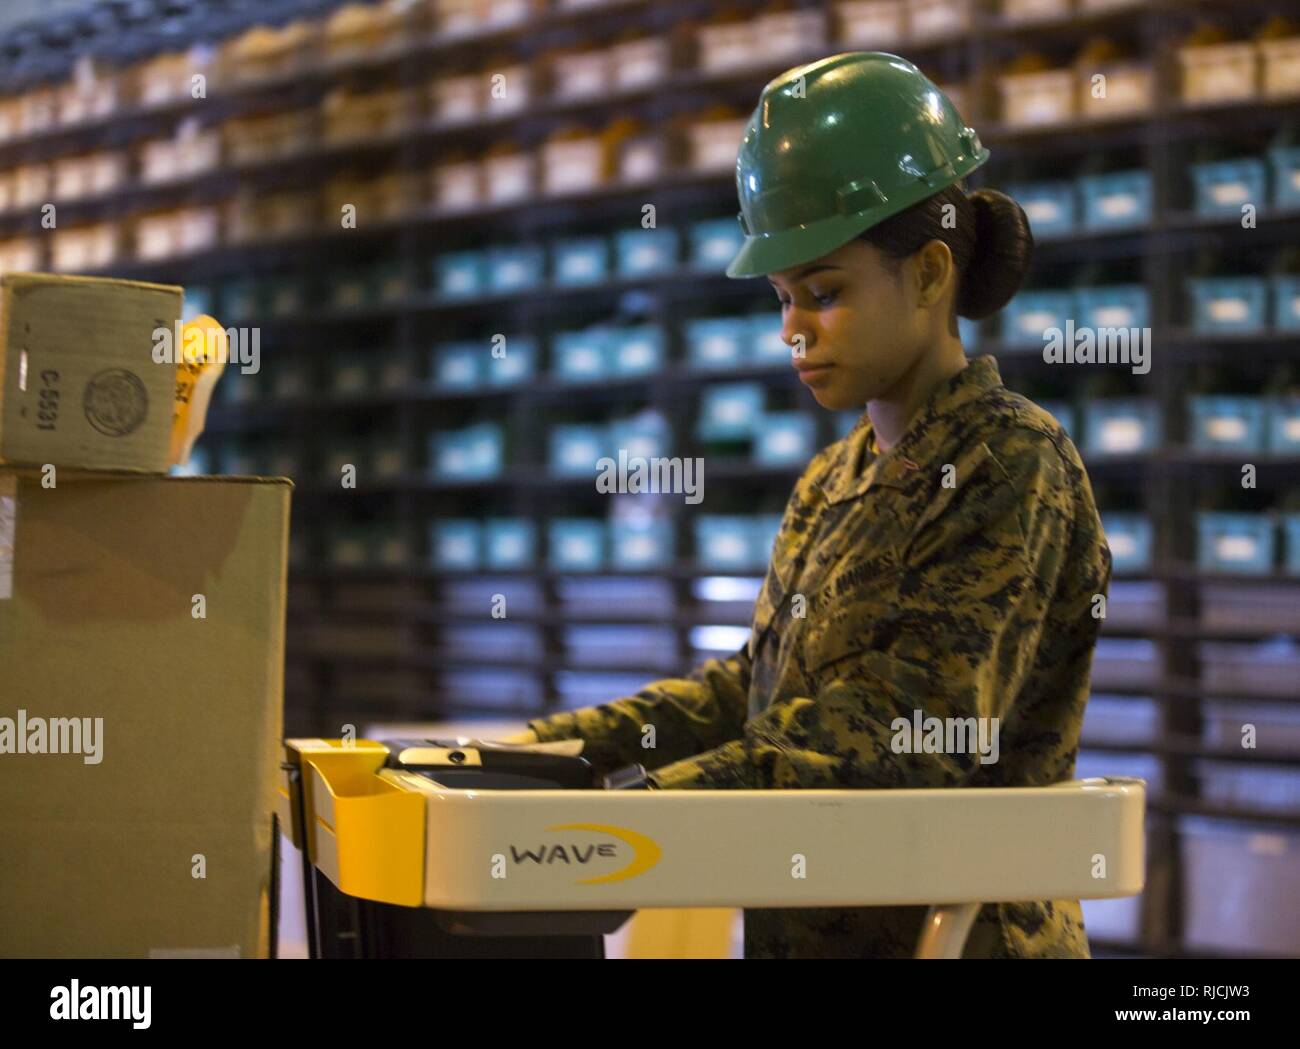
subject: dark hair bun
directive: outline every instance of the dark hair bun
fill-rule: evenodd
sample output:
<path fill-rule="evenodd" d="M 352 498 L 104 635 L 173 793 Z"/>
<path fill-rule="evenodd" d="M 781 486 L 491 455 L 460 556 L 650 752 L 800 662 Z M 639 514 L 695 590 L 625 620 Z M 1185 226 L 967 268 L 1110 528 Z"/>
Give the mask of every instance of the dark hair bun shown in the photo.
<path fill-rule="evenodd" d="M 961 316 L 974 320 L 982 320 L 1000 310 L 1019 290 L 1029 268 L 1033 249 L 1033 240 L 1027 217 L 1017 202 L 1005 194 L 992 189 L 979 189 L 967 195 L 975 216 L 975 239 L 974 252 L 960 283 L 956 312 Z"/>

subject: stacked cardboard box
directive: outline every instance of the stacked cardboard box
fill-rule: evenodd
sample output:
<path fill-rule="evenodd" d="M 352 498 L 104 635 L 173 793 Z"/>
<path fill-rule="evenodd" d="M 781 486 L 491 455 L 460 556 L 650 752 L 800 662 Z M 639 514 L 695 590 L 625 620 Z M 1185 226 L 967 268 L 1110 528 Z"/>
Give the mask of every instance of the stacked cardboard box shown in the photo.
<path fill-rule="evenodd" d="M 0 955 L 85 957 L 264 956 L 268 949 L 268 909 L 278 742 L 281 734 L 285 574 L 290 484 L 254 478 L 172 478 L 161 473 L 175 457 L 173 402 L 179 379 L 176 363 L 157 360 L 157 331 L 176 325 L 182 290 L 160 286 L 27 275 L 0 283 Z"/>

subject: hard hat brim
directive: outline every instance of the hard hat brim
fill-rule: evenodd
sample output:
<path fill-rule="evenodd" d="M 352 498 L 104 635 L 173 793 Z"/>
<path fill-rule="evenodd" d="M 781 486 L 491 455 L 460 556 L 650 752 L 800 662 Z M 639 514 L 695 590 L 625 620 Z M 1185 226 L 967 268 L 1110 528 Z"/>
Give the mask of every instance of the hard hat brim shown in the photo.
<path fill-rule="evenodd" d="M 727 277 L 738 279 L 757 277 L 811 262 L 843 246 L 873 226 L 959 181 L 987 161 L 989 149 L 982 147 L 975 154 L 956 164 L 943 177 L 920 179 L 887 201 L 852 215 L 836 215 L 807 225 L 765 234 L 747 236 L 725 271 Z"/>

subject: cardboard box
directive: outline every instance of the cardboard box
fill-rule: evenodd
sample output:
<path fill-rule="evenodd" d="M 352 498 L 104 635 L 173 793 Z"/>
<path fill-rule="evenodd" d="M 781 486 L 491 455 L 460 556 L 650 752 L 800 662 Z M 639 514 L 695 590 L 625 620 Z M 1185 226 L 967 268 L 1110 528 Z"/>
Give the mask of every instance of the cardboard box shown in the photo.
<path fill-rule="evenodd" d="M 244 478 L 165 478 L 116 473 L 60 472 L 56 488 L 42 488 L 39 471 L 0 468 L 0 720 L 0 792 L 0 956 L 59 957 L 264 956 L 267 952 L 267 906 L 281 729 L 287 533 L 291 485 L 287 481 Z M 91 719 L 86 736 L 60 732 L 60 753 L 13 753 L 20 716 L 31 734 L 36 718 L 52 729 L 56 719 Z M 206 617 L 194 616 L 195 595 L 204 596 Z"/>
<path fill-rule="evenodd" d="M 155 329 L 174 331 L 182 309 L 181 287 L 109 279 L 16 273 L 0 277 L 0 463 L 160 472 L 168 467 L 177 370 L 174 363 L 154 363 Z"/>

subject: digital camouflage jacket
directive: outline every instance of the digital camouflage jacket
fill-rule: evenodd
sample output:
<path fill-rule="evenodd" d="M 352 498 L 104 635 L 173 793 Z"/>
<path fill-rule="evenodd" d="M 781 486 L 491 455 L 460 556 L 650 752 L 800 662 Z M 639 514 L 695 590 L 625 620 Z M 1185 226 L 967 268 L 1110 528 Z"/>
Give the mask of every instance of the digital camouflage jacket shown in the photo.
<path fill-rule="evenodd" d="M 729 658 L 706 661 L 685 678 L 656 681 L 632 696 L 529 723 L 541 740 L 582 737 L 585 754 L 601 771 L 640 761 L 658 789 L 757 789 L 1041 786 L 1072 779 L 1092 660 L 1112 565 L 1088 479 L 1076 449 L 1051 414 L 1003 386 L 994 358 L 982 355 L 936 389 L 889 452 L 873 454 L 872 426 L 866 412 L 849 435 L 814 456 L 788 501 L 746 645 Z M 746 957 L 907 957 L 914 952 L 925 906 L 745 911 Z M 985 904 L 968 938 L 965 957 L 1089 956 L 1078 900 Z M 1000 718 L 999 759 L 984 764 L 977 753 L 897 753 L 891 743 L 899 716 L 911 722 L 917 709 L 927 718 Z M 654 749 L 643 749 L 643 728 L 654 725 Z"/>

